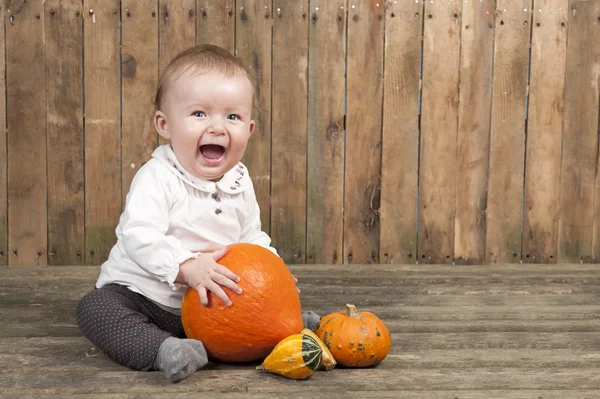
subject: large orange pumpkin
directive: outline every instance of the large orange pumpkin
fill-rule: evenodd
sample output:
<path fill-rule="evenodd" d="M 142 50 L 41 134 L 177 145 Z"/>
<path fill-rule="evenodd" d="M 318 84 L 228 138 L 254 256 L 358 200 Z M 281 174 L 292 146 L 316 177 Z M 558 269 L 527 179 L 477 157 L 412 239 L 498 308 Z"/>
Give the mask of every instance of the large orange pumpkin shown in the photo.
<path fill-rule="evenodd" d="M 238 295 L 227 288 L 223 287 L 233 303 L 229 308 L 211 292 L 208 293 L 208 305 L 204 308 L 196 290 L 189 287 L 182 301 L 182 322 L 186 335 L 190 338 L 201 340 L 205 346 L 210 359 L 220 362 L 243 362 L 264 359 L 281 340 L 302 330 L 301 305 L 294 278 L 285 263 L 276 255 L 264 247 L 246 243 L 239 243 L 228 246 L 228 253 L 217 262 L 240 276 L 241 280 L 238 284 L 243 292 Z"/>
<path fill-rule="evenodd" d="M 346 311 L 331 313 L 321 318 L 315 333 L 327 346 L 338 364 L 348 367 L 365 367 L 375 365 L 384 360 L 390 350 L 391 342 L 391 335 L 384 322 L 371 312 L 358 312 L 354 304 L 346 304 Z"/>

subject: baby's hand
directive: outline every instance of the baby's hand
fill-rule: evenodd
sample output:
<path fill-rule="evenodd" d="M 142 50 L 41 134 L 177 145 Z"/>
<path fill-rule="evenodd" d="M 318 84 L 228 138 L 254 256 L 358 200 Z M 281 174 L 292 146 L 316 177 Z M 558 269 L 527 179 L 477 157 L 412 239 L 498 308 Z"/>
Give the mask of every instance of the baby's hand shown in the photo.
<path fill-rule="evenodd" d="M 233 273 L 226 267 L 216 262 L 226 254 L 227 247 L 209 254 L 201 254 L 196 258 L 190 259 L 182 263 L 179 267 L 179 273 L 176 281 L 180 283 L 184 283 L 193 288 L 198 292 L 202 306 L 208 306 L 208 291 L 213 292 L 227 306 L 231 306 L 232 302 L 221 286 L 226 287 L 239 294 L 243 291 L 236 283 L 240 281 L 240 277 Z"/>

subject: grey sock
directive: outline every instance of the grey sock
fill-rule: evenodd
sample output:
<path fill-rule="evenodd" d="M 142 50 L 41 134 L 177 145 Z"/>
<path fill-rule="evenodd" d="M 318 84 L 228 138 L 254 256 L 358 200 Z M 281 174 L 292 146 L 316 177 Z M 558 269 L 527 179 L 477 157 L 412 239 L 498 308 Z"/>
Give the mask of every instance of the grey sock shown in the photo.
<path fill-rule="evenodd" d="M 315 331 L 320 320 L 320 316 L 315 313 L 311 311 L 305 311 L 301 314 L 304 327 L 305 328 L 312 330 L 313 332 Z"/>
<path fill-rule="evenodd" d="M 207 364 L 207 353 L 201 341 L 190 339 L 181 339 L 173 337 L 168 337 L 161 345 L 159 349 L 155 364 L 156 368 L 164 372 L 167 378 L 173 382 L 181 380 L 203 367 Z"/>

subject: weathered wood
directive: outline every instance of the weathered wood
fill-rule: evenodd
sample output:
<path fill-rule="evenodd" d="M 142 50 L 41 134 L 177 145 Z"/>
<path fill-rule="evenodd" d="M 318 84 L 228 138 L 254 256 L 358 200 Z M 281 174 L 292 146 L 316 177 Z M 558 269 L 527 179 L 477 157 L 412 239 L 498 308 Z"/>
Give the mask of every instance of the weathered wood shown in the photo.
<path fill-rule="evenodd" d="M 423 2 L 388 2 L 386 6 L 385 35 L 385 57 L 381 160 L 381 191 L 379 253 L 380 263 L 415 263 L 417 248 L 417 209 L 419 125 L 420 63 L 422 40 Z"/>
<path fill-rule="evenodd" d="M 370 391 L 374 396 L 379 392 L 399 390 L 409 386 L 414 390 L 450 390 L 499 389 L 509 386 L 514 390 L 549 389 L 563 389 L 570 386 L 579 389 L 600 389 L 600 383 L 596 377 L 597 369 L 544 368 L 480 368 L 475 373 L 473 369 L 445 369 L 437 368 L 420 370 L 408 369 L 402 370 L 380 367 L 365 369 L 339 369 L 316 373 L 307 381 L 298 382 L 255 370 L 232 370 L 227 373 L 228 378 L 222 378 L 224 373 L 219 370 L 202 370 L 177 384 L 168 383 L 160 372 L 133 372 L 128 370 L 109 372 L 73 372 L 66 374 L 33 372 L 25 374 L 7 372 L 0 374 L 0 385 L 5 395 L 30 395 L 38 393 L 71 394 L 96 393 L 116 393 L 120 392 L 135 393 L 155 392 L 166 393 L 189 392 L 199 394 L 206 391 L 262 393 L 283 393 L 293 389 L 320 394 L 332 392 Z"/>
<path fill-rule="evenodd" d="M 306 259 L 307 169 L 307 99 L 308 84 L 307 80 L 308 66 L 308 0 L 296 1 L 292 4 L 285 0 L 274 0 L 273 5 L 273 51 L 272 102 L 278 106 L 273 107 L 271 121 L 272 137 L 271 200 L 271 233 L 273 244 L 286 263 L 305 263 Z"/>
<path fill-rule="evenodd" d="M 521 368 L 549 368 L 553 367 L 579 369 L 600 367 L 600 354 L 595 350 L 577 349 L 503 348 L 485 348 L 480 344 L 472 348 L 426 349 L 413 349 L 394 344 L 385 360 L 378 368 L 395 369 L 423 369 L 440 368 L 457 369 L 502 368 L 510 367 Z M 125 371 L 124 367 L 114 362 L 96 348 L 84 337 L 49 338 L 20 338 L 0 339 L 0 358 L 11 366 L 11 372 L 27 372 L 33 368 L 38 372 L 54 373 Z M 249 364 L 208 364 L 205 370 L 220 370 L 225 373 L 236 370 L 251 370 L 261 362 L 253 362 Z"/>
<path fill-rule="evenodd" d="M 541 284 L 553 284 L 545 287 L 549 289 L 556 285 L 572 283 L 579 288 L 591 289 L 600 276 L 597 264 L 532 264 L 525 267 L 519 264 L 497 264 L 491 265 L 470 266 L 460 265 L 428 265 L 396 264 L 354 264 L 344 269 L 345 273 L 340 273 L 340 268 L 334 264 L 298 265 L 289 265 L 291 272 L 300 277 L 300 281 L 318 281 L 325 278 L 345 287 L 350 281 L 365 286 L 376 283 L 383 285 L 410 284 L 408 285 L 421 284 L 434 285 L 446 283 L 465 285 L 475 284 L 479 286 L 484 279 L 489 284 L 500 284 L 504 283 L 530 285 L 534 283 Z M 49 267 L 29 267 L 23 270 L 8 268 L 2 269 L 2 279 L 0 279 L 0 286 L 11 281 L 17 281 L 35 284 L 46 281 L 60 282 L 65 281 L 74 281 L 92 283 L 100 271 L 100 267 L 83 268 L 79 266 L 53 266 Z"/>
<path fill-rule="evenodd" d="M 564 6 L 564 0 L 545 0 L 536 2 L 535 6 L 543 12 L 533 12 L 532 43 L 530 69 L 529 97 L 526 154 L 523 241 L 523 262 L 557 263 L 556 253 L 558 246 L 558 208 L 560 201 L 560 182 L 561 144 L 562 140 L 565 78 L 568 8 Z"/>
<path fill-rule="evenodd" d="M 85 237 L 86 245 L 85 264 L 90 265 L 98 265 L 105 261 L 112 247 L 116 241 L 115 230 L 121 211 L 121 153 L 120 138 L 121 134 L 120 51 L 120 2 L 116 0 L 84 0 L 84 34 L 85 146 Z"/>
<path fill-rule="evenodd" d="M 365 264 L 347 266 L 353 272 L 340 274 L 338 265 L 291 265 L 290 269 L 299 280 L 303 308 L 323 313 L 341 309 L 345 303 L 356 303 L 360 310 L 372 311 L 386 322 L 391 332 L 392 346 L 387 358 L 377 368 L 357 369 L 337 368 L 328 372 L 320 371 L 305 381 L 294 381 L 255 370 L 257 362 L 246 364 L 211 364 L 176 385 L 168 382 L 161 372 L 135 372 L 116 364 L 80 334 L 75 323 L 75 310 L 79 297 L 93 288 L 99 267 L 55 267 L 5 268 L 0 284 L 0 366 L 0 397 L 115 397 L 164 398 L 190 396 L 258 398 L 326 396 L 333 398 L 361 397 L 468 398 L 481 399 L 491 397 L 514 398 L 544 397 L 553 398 L 591 398 L 600 393 L 600 385 L 596 377 L 600 362 L 600 311 L 597 305 L 600 294 L 600 268 L 593 264 L 515 265 L 470 266 Z"/>
<path fill-rule="evenodd" d="M 598 64 L 600 57 L 600 46 L 597 41 L 589 41 L 590 36 L 598 34 L 597 10 L 600 6 L 600 1 L 583 1 L 571 0 L 569 5 L 564 114 L 562 144 L 562 152 L 558 239 L 559 243 L 558 254 L 558 262 L 593 261 L 593 256 L 600 246 L 593 246 L 599 238 L 592 236 L 598 225 L 594 210 L 600 202 L 594 198 L 595 194 L 596 170 L 598 162 L 598 107 L 588 109 L 580 105 L 588 103 L 598 104 L 599 99 Z"/>
<path fill-rule="evenodd" d="M 485 256 L 487 189 L 491 95 L 492 67 L 493 63 L 495 3 L 471 1 L 463 4 L 462 11 L 460 86 L 458 125 L 456 188 L 456 202 L 454 252 L 455 262 L 462 264 L 479 264 L 484 262 Z"/>
<path fill-rule="evenodd" d="M 345 152 L 344 146 L 345 136 L 345 79 L 346 41 L 346 0 L 310 0 L 311 13 L 307 13 L 310 19 L 309 34 L 309 87 L 308 96 L 307 215 L 307 263 L 327 263 L 338 264 L 343 263 L 343 193 Z M 314 10 L 318 7 L 318 15 Z"/>
<path fill-rule="evenodd" d="M 184 0 L 180 1 L 174 0 L 160 0 L 159 25 L 159 35 L 160 39 L 159 48 L 159 70 L 162 72 L 165 68 L 176 55 L 195 44 L 196 30 L 196 7 L 195 0 Z"/>
<path fill-rule="evenodd" d="M 271 207 L 270 182 L 271 174 L 271 80 L 272 58 L 271 48 L 272 24 L 272 0 L 236 0 L 237 13 L 236 24 L 236 55 L 244 59 L 250 68 L 254 83 L 255 91 L 255 111 L 252 116 L 256 123 L 255 129 L 250 139 L 242 161 L 247 165 L 251 176 L 260 210 L 262 230 L 270 234 Z"/>
<path fill-rule="evenodd" d="M 45 63 L 44 6 L 42 0 L 28 1 L 5 1 L 6 57 L 6 82 L 18 82 L 18 84 L 8 84 L 6 105 L 7 127 L 8 227 L 9 265 L 47 265 L 47 223 L 46 134 Z"/>
<path fill-rule="evenodd" d="M 162 72 L 175 56 L 186 49 L 196 44 L 196 0 L 160 0 L 159 5 L 160 9 L 159 14 L 159 72 Z M 167 139 L 159 136 L 159 143 L 164 144 L 169 143 Z"/>
<path fill-rule="evenodd" d="M 592 249 L 592 255 L 582 260 L 595 263 L 595 259 L 600 258 L 600 177 L 595 172 L 595 186 L 594 195 L 593 218 Z M 592 60 L 592 75 L 588 86 L 593 88 L 593 92 L 587 94 L 585 98 L 590 98 L 596 101 L 595 104 L 600 103 L 600 43 L 596 40 L 590 43 L 590 53 Z M 586 23 L 590 25 L 590 34 L 595 35 L 600 35 L 600 0 L 597 0 L 590 3 L 590 15 Z M 600 134 L 600 107 L 598 107 L 598 117 L 591 119 L 594 114 L 592 107 L 589 116 L 584 116 L 585 120 L 584 124 L 589 123 L 588 128 L 593 131 L 598 131 Z M 596 163 L 596 170 L 598 170 L 600 163 L 600 153 L 598 153 Z M 598 143 L 598 136 L 596 136 L 597 141 Z"/>
<path fill-rule="evenodd" d="M 197 44 L 209 43 L 217 45 L 224 48 L 234 54 L 235 40 L 235 0 L 197 0 L 196 6 L 197 12 L 196 39 Z"/>
<path fill-rule="evenodd" d="M 380 228 L 379 217 L 381 186 L 381 167 L 383 83 L 384 4 L 371 1 L 353 3 L 348 11 L 348 48 L 346 74 L 346 102 L 347 106 L 346 131 L 346 156 L 344 188 L 344 258 L 343 263 L 379 263 L 379 244 Z"/>
<path fill-rule="evenodd" d="M 377 398 L 386 399 L 436 399 L 445 398 L 478 399 L 500 398 L 507 399 L 526 399 L 533 398 L 556 399 L 597 399 L 600 394 L 600 390 L 564 390 L 560 389 L 546 390 L 533 389 L 529 390 L 482 390 L 478 389 L 457 391 L 452 389 L 444 391 L 437 390 L 425 391 L 411 391 L 409 387 L 404 390 L 393 390 L 382 392 L 377 392 Z M 300 393 L 297 389 L 272 393 L 230 392 L 202 392 L 202 398 L 211 399 L 264 399 L 273 398 L 278 399 L 282 397 L 298 399 L 302 398 L 311 399 L 319 396 L 317 392 Z M 190 392 L 178 393 L 143 393 L 139 394 L 131 393 L 107 394 L 61 394 L 61 398 L 78 399 L 189 399 L 190 395 L 198 393 L 192 390 Z M 373 399 L 373 391 L 343 391 L 337 390 L 321 392 L 328 398 L 343 399 L 349 398 L 364 399 Z M 20 396 L 21 399 L 42 399 L 55 398 L 55 395 L 39 395 L 33 396 Z M 0 395 L 0 399 L 9 398 L 9 396 Z"/>
<path fill-rule="evenodd" d="M 0 266 L 4 266 L 8 265 L 8 207 L 7 180 L 7 154 L 6 107 L 6 84 L 5 29 L 4 23 L 5 13 L 4 3 L 0 3 Z"/>
<path fill-rule="evenodd" d="M 83 31 L 82 2 L 75 0 L 68 1 L 49 0 L 45 1 L 46 56 L 46 92 L 47 110 L 46 119 L 48 168 L 47 172 L 48 192 L 48 265 L 69 265 L 82 264 L 85 258 L 84 193 L 84 145 L 83 122 Z"/>
<path fill-rule="evenodd" d="M 142 165 L 149 160 L 158 143 L 158 136 L 153 124 L 153 118 L 155 109 L 154 99 L 158 78 L 159 61 L 157 57 L 159 43 L 157 10 L 159 5 L 157 0 L 150 0 L 138 1 L 129 0 L 121 2 L 122 28 L 122 46 L 121 53 L 122 75 L 122 129 L 121 140 L 122 166 L 121 171 L 122 207 L 125 207 L 125 199 L 134 176 Z"/>
<path fill-rule="evenodd" d="M 454 224 L 456 189 L 456 157 L 458 114 L 458 84 L 460 56 L 460 17 L 462 4 L 462 0 L 453 0 L 448 2 L 425 2 L 421 125 L 419 180 L 418 257 L 419 263 L 452 263 L 454 246 Z"/>
<path fill-rule="evenodd" d="M 489 165 L 488 202 L 486 214 L 486 262 L 520 262 L 522 258 L 522 206 L 525 150 L 525 113 L 528 79 L 527 73 L 529 57 L 532 0 L 520 0 L 516 1 L 498 0 L 495 33 L 492 106 Z"/>
<path fill-rule="evenodd" d="M 466 332 L 479 333 L 533 333 L 521 338 L 536 341 L 538 332 L 546 332 L 550 334 L 572 333 L 576 335 L 580 333 L 567 325 L 568 320 L 585 327 L 583 331 L 595 334 L 600 313 L 593 305 L 544 305 L 542 300 L 527 306 L 482 304 L 477 306 L 459 304 L 455 306 L 439 306 L 434 303 L 419 305 L 376 305 L 373 300 L 353 300 L 347 302 L 355 303 L 360 311 L 371 311 L 387 323 L 393 334 L 412 332 L 425 334 L 420 338 L 421 342 L 434 332 L 462 334 Z M 23 325 L 0 325 L 0 334 L 1 338 L 24 336 L 74 336 L 76 331 L 74 316 L 79 297 L 69 300 L 53 300 L 45 302 L 42 297 L 27 303 L 10 303 L 9 306 L 0 308 L 3 316 Z M 343 309 L 342 301 L 334 302 L 335 298 L 329 301 L 302 300 L 303 308 L 323 315 Z M 555 329 L 548 323 L 557 319 L 559 323 Z"/>

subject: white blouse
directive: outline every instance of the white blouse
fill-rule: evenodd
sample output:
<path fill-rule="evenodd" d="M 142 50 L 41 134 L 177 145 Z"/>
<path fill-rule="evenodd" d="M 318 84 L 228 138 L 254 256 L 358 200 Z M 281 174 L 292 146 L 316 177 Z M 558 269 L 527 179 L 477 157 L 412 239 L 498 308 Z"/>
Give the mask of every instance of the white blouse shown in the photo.
<path fill-rule="evenodd" d="M 96 284 L 98 288 L 111 283 L 123 285 L 166 307 L 179 308 L 187 286 L 174 282 L 178 274 L 180 264 L 202 252 L 211 252 L 233 243 L 244 242 L 257 244 L 276 252 L 270 245 L 270 237 L 261 230 L 260 213 L 251 179 L 245 166 L 240 162 L 217 182 L 200 180 L 186 172 L 177 160 L 169 144 L 158 147 L 153 153 L 151 160 L 141 167 L 134 178 L 126 198 L 126 205 L 116 229 L 117 242 L 111 250 L 108 260 L 103 264 Z"/>

